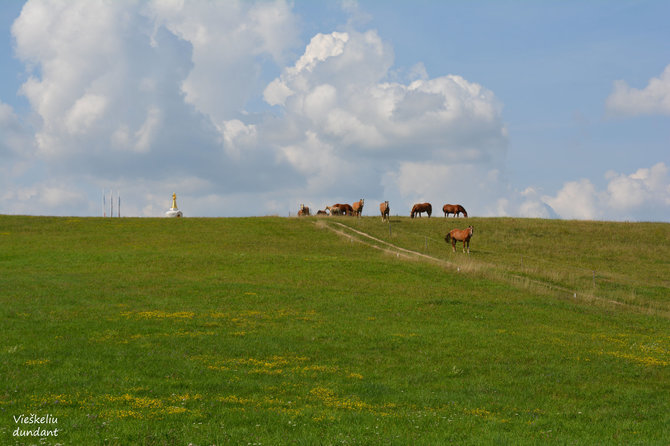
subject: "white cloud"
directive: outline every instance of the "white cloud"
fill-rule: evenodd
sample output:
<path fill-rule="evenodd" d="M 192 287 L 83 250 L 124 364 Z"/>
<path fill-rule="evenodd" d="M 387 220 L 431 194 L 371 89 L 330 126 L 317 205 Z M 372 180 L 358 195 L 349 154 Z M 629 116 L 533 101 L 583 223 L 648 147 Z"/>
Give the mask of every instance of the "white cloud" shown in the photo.
<path fill-rule="evenodd" d="M 452 73 L 431 78 L 422 62 L 394 69 L 394 48 L 374 30 L 359 32 L 352 25 L 366 21 L 356 2 L 346 1 L 342 6 L 353 15 L 346 32 L 318 33 L 305 45 L 299 48 L 300 23 L 288 2 L 132 1 L 67 1 L 29 0 L 11 29 L 16 41 L 16 55 L 26 64 L 27 78 L 21 89 L 34 115 L 27 119 L 0 102 L 0 188 L 3 192 L 0 212 L 99 215 L 101 189 L 122 190 L 124 215 L 162 216 L 176 191 L 185 215 L 284 215 L 302 202 L 316 209 L 335 202 L 366 198 L 366 204 L 390 199 L 393 211 L 405 215 L 413 201 L 432 201 L 437 211 L 445 201 L 462 203 L 472 215 L 554 216 L 553 210 L 563 218 L 627 218 L 643 211 L 668 219 L 668 174 L 664 163 L 629 174 L 610 173 L 608 189 L 599 192 L 589 180 L 568 183 L 552 197 L 531 187 L 521 192 L 511 190 L 504 176 L 507 139 L 501 104 L 490 89 Z M 667 71 L 645 90 L 618 89 L 627 94 L 642 92 L 658 101 L 668 76 Z"/>
<path fill-rule="evenodd" d="M 248 100 L 260 87 L 262 59 L 268 57 L 281 64 L 288 55 L 288 51 L 297 45 L 298 26 L 289 4 L 283 0 L 255 3 L 239 1 L 213 2 L 198 1 L 182 2 L 151 1 L 145 9 L 157 27 L 162 26 L 192 46 L 192 67 L 181 84 L 186 101 L 217 123 L 234 118 L 244 109 Z"/>
<path fill-rule="evenodd" d="M 94 94 L 86 94 L 78 99 L 66 114 L 65 119 L 65 126 L 70 134 L 82 134 L 89 130 L 94 123 L 102 117 L 108 102 L 105 96 Z"/>
<path fill-rule="evenodd" d="M 43 125 L 37 134 L 38 148 L 45 154 L 57 154 L 71 149 L 76 150 L 76 145 L 68 143 L 71 135 L 85 135 L 93 124 L 103 118 L 108 105 L 106 98 L 113 97 L 111 88 L 122 73 L 122 68 L 126 59 L 121 30 L 128 30 L 133 26 L 124 14 L 123 3 L 87 2 L 63 2 L 59 3 L 34 0 L 25 4 L 21 14 L 12 27 L 12 32 L 16 40 L 16 52 L 19 57 L 34 68 L 33 74 L 23 86 L 22 91 L 43 121 Z"/>
<path fill-rule="evenodd" d="M 629 175 L 612 173 L 608 174 L 609 183 L 607 188 L 608 206 L 618 212 L 631 213 L 636 213 L 645 208 L 655 207 L 666 208 L 670 206 L 670 177 L 668 173 L 668 167 L 663 163 L 658 163 L 650 168 L 642 168 Z"/>
<path fill-rule="evenodd" d="M 19 214 L 64 215 L 73 215 L 73 209 L 87 206 L 89 201 L 85 194 L 80 188 L 75 185 L 59 181 L 57 185 L 54 181 L 46 180 L 48 181 L 35 183 L 27 186 L 18 186 L 2 192 L 0 198 L 3 202 L 11 203 L 12 213 Z"/>
<path fill-rule="evenodd" d="M 304 53 L 296 63 L 294 68 L 287 70 L 292 74 L 296 74 L 302 71 L 312 72 L 319 62 L 324 62 L 330 58 L 339 56 L 343 54 L 345 45 L 349 39 L 348 33 L 334 32 L 330 34 L 318 34 L 312 38 L 310 42 L 307 46 Z"/>
<path fill-rule="evenodd" d="M 597 190 L 591 181 L 586 179 L 566 183 L 556 196 L 545 196 L 541 199 L 550 206 L 561 218 L 576 219 L 604 219 L 627 220 L 653 219 L 666 220 L 670 217 L 670 177 L 667 166 L 662 162 L 656 164 L 650 168 L 641 168 L 631 174 L 609 172 L 605 175 L 608 182 L 606 190 Z"/>
<path fill-rule="evenodd" d="M 541 200 L 539 192 L 534 187 L 529 187 L 519 194 L 524 198 L 520 200 L 520 204 L 518 209 L 512 214 L 527 218 L 556 218 L 557 216 L 554 210 L 548 205 Z"/>
<path fill-rule="evenodd" d="M 242 152 L 248 150 L 253 150 L 257 142 L 257 129 L 255 125 L 247 125 L 236 119 L 226 121 L 219 127 L 219 131 L 223 135 L 225 152 L 233 159 L 240 159 Z"/>
<path fill-rule="evenodd" d="M 283 109 L 282 127 L 304 141 L 303 135 L 311 131 L 321 140 L 337 149 L 328 155 L 361 163 L 369 163 L 371 168 L 382 156 L 389 165 L 401 162 L 437 159 L 441 162 L 494 164 L 503 160 L 506 143 L 506 133 L 501 117 L 501 107 L 492 92 L 459 76 L 445 76 L 433 79 L 420 79 L 407 84 L 385 81 L 393 62 L 393 50 L 373 31 L 362 33 L 351 31 L 316 35 L 293 67 L 286 68 L 280 77 L 270 83 L 264 93 L 265 100 L 272 105 L 280 105 Z"/>
<path fill-rule="evenodd" d="M 599 203 L 603 200 L 596 191 L 595 187 L 587 178 L 582 180 L 569 182 L 565 184 L 555 197 L 544 197 L 544 201 L 551 206 L 560 217 L 568 219 L 585 219 L 590 220 L 595 219 L 601 216 Z"/>
<path fill-rule="evenodd" d="M 299 57 L 276 78 L 263 84 L 261 71 L 268 58 L 282 64 L 295 46 L 299 29 L 289 4 L 283 1 L 254 3 L 234 2 L 80 2 L 58 3 L 30 0 L 13 26 L 18 56 L 30 66 L 32 75 L 21 89 L 42 121 L 35 136 L 40 158 L 49 165 L 49 175 L 81 175 L 80 180 L 94 182 L 93 191 L 114 183 L 129 185 L 147 200 L 154 196 L 148 188 L 173 184 L 175 172 L 184 178 L 202 178 L 198 193 L 210 197 L 242 191 L 266 194 L 266 203 L 280 203 L 306 195 L 325 197 L 373 194 L 384 200 L 383 194 L 404 189 L 401 175 L 413 163 L 434 163 L 457 173 L 459 164 L 485 175 L 500 168 L 507 140 L 500 105 L 491 91 L 454 74 L 430 79 L 422 63 L 415 63 L 408 83 L 399 82 L 390 70 L 394 60 L 393 48 L 374 31 L 316 34 Z M 277 116 L 255 116 L 244 111 L 251 96 L 262 93 L 266 102 L 279 108 Z M 357 11 L 356 3 L 346 4 L 348 11 Z"/>
<path fill-rule="evenodd" d="M 265 130 L 263 137 L 273 141 L 290 141 L 279 145 L 281 158 L 302 175 L 309 190 L 318 190 L 333 197 L 348 193 L 354 196 L 366 195 L 370 201 L 392 199 L 396 210 L 401 214 L 420 198 L 429 196 L 436 202 L 449 199 L 479 206 L 479 215 L 495 213 L 489 195 L 500 196 L 497 191 L 506 189 L 499 175 L 508 138 L 502 119 L 501 106 L 492 92 L 459 76 L 451 75 L 430 79 L 422 63 L 414 65 L 409 83 L 389 81 L 394 57 L 392 48 L 374 31 L 360 32 L 348 31 L 315 35 L 293 66 L 288 67 L 264 90 L 264 98 L 271 105 L 279 106 L 282 113 Z"/>
<path fill-rule="evenodd" d="M 626 115 L 663 114 L 670 114 L 670 65 L 668 65 L 660 76 L 651 79 L 646 87 L 642 89 L 636 89 L 628 86 L 627 82 L 620 80 L 615 82 L 613 91 L 607 99 L 606 108 L 611 114 Z"/>

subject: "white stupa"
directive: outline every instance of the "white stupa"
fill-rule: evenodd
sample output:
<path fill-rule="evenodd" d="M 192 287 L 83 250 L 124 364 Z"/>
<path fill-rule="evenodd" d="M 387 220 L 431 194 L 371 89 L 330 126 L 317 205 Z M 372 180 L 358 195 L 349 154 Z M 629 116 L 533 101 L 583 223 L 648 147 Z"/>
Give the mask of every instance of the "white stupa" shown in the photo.
<path fill-rule="evenodd" d="M 181 211 L 177 208 L 176 199 L 176 193 L 173 193 L 173 197 L 172 206 L 166 213 L 165 215 L 168 217 L 182 217 L 183 215 Z"/>

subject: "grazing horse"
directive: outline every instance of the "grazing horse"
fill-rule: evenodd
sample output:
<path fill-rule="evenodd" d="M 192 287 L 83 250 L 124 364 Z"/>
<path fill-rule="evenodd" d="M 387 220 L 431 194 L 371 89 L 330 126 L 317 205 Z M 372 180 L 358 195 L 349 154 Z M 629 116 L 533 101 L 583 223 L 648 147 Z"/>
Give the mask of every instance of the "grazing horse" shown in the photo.
<path fill-rule="evenodd" d="M 445 218 L 448 217 L 448 214 L 454 214 L 455 217 L 458 217 L 460 213 L 464 213 L 464 217 L 468 217 L 468 215 L 465 209 L 460 204 L 456 205 L 449 204 L 445 204 L 443 207 L 443 211 L 445 215 Z"/>
<path fill-rule="evenodd" d="M 328 215 L 327 211 L 325 210 L 318 210 L 317 213 L 317 215 Z"/>
<path fill-rule="evenodd" d="M 388 201 L 384 201 L 386 202 L 380 204 L 379 209 L 380 207 L 380 212 L 382 216 L 382 221 L 383 221 L 389 218 L 390 209 Z"/>
<path fill-rule="evenodd" d="M 420 218 L 422 212 L 426 212 L 428 215 L 428 217 L 430 217 L 432 213 L 432 205 L 429 203 L 418 203 L 413 206 L 413 207 L 410 214 L 411 218 L 414 218 L 417 213 Z"/>
<path fill-rule="evenodd" d="M 347 204 L 338 204 L 340 203 L 334 205 L 326 208 L 330 210 L 332 216 L 333 215 L 352 215 L 353 213 L 353 209 L 351 205 Z"/>
<path fill-rule="evenodd" d="M 364 200 L 362 197 L 359 202 L 354 202 L 352 207 L 353 209 L 353 215 L 355 215 L 360 217 L 361 216 L 364 204 Z"/>
<path fill-rule="evenodd" d="M 298 216 L 309 216 L 310 214 L 310 212 L 309 207 L 308 207 L 303 204 L 301 204 L 298 212 Z"/>
<path fill-rule="evenodd" d="M 340 215 L 341 211 L 341 209 L 337 206 L 326 206 L 326 210 L 328 210 L 329 211 L 331 216 L 336 215 Z"/>
<path fill-rule="evenodd" d="M 339 203 L 334 205 L 334 207 L 338 207 L 339 208 L 342 215 L 353 215 L 353 208 L 351 205 L 344 203 L 346 204 L 339 204 Z"/>
<path fill-rule="evenodd" d="M 445 237 L 445 242 L 451 242 L 452 248 L 454 252 L 456 251 L 455 246 L 457 241 L 463 241 L 463 252 L 466 252 L 466 244 L 467 246 L 467 252 L 469 255 L 470 251 L 469 246 L 471 238 L 473 234 L 473 227 L 469 226 L 468 228 L 462 230 L 458 229 L 454 229 L 448 233 Z"/>

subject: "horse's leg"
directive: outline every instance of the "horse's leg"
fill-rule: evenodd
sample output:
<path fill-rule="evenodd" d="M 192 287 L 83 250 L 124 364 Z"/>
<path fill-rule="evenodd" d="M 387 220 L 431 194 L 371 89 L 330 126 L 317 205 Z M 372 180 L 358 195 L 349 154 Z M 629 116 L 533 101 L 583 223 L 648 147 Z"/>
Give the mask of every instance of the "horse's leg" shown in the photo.
<path fill-rule="evenodd" d="M 452 237 L 452 248 L 453 252 L 456 252 L 455 247 L 456 243 L 456 239 Z"/>

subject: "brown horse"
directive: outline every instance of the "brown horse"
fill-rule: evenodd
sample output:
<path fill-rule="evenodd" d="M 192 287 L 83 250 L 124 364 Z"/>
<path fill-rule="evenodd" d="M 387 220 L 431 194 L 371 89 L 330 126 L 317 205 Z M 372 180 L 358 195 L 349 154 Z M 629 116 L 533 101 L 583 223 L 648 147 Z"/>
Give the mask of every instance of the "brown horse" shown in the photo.
<path fill-rule="evenodd" d="M 303 204 L 301 204 L 298 212 L 298 216 L 308 216 L 310 215 L 310 211 L 309 207 L 308 207 Z"/>
<path fill-rule="evenodd" d="M 422 212 L 426 212 L 428 215 L 428 217 L 430 217 L 432 213 L 432 205 L 429 203 L 418 203 L 413 206 L 413 207 L 410 214 L 411 218 L 414 218 L 417 213 L 420 218 Z"/>
<path fill-rule="evenodd" d="M 354 202 L 352 207 L 353 209 L 353 215 L 359 216 L 360 217 L 361 216 L 364 204 L 364 200 L 362 197 L 358 202 Z"/>
<path fill-rule="evenodd" d="M 353 215 L 353 209 L 351 205 L 347 204 L 338 204 L 340 203 L 334 205 L 326 208 L 330 210 L 332 216 L 333 215 Z"/>
<path fill-rule="evenodd" d="M 379 209 L 380 207 L 380 212 L 382 216 L 382 221 L 383 221 L 389 218 L 390 209 L 388 201 L 384 201 L 386 202 L 380 204 Z"/>
<path fill-rule="evenodd" d="M 340 215 L 341 213 L 341 211 L 339 207 L 335 206 L 326 206 L 326 210 L 328 210 L 329 211 L 331 216 L 336 215 Z"/>
<path fill-rule="evenodd" d="M 448 233 L 445 237 L 445 242 L 451 242 L 452 248 L 454 252 L 456 251 L 455 246 L 457 241 L 463 241 L 463 252 L 466 252 L 466 244 L 467 246 L 467 252 L 469 255 L 470 251 L 469 246 L 471 238 L 473 234 L 473 227 L 469 226 L 468 228 L 462 230 L 458 229 L 454 229 Z"/>
<path fill-rule="evenodd" d="M 468 217 L 468 215 L 465 209 L 459 204 L 455 205 L 449 204 L 445 204 L 443 207 L 443 211 L 445 215 L 445 218 L 448 217 L 448 214 L 454 214 L 455 217 L 458 217 L 460 213 L 464 213 L 464 217 Z"/>

